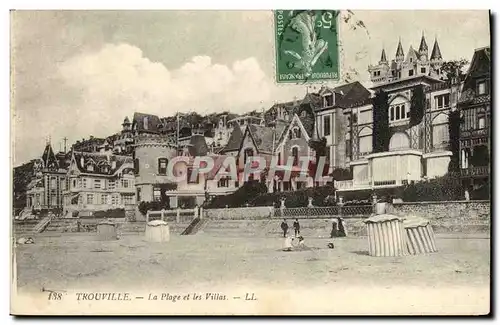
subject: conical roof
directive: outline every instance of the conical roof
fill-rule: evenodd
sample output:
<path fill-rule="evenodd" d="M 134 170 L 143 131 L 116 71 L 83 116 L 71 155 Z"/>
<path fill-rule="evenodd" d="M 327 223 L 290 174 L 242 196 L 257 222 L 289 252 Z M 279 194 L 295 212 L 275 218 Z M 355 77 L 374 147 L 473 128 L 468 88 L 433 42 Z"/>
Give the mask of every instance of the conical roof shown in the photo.
<path fill-rule="evenodd" d="M 56 157 L 50 144 L 51 143 L 47 143 L 47 144 L 42 155 L 42 160 L 45 168 L 58 168 L 58 163 Z"/>
<path fill-rule="evenodd" d="M 441 52 L 439 46 L 437 39 L 436 38 L 433 47 L 432 53 L 430 59 L 433 60 L 441 60 L 442 58 Z"/>
<path fill-rule="evenodd" d="M 419 48 L 419 53 L 426 52 L 428 51 L 428 46 L 425 39 L 424 33 L 422 33 L 422 36 Z"/>
<path fill-rule="evenodd" d="M 398 45 L 396 55 L 397 60 L 399 58 L 404 58 L 404 53 L 403 48 L 401 42 L 401 41 L 400 39 Z"/>
<path fill-rule="evenodd" d="M 380 62 L 387 62 L 387 59 L 385 49 L 382 49 L 381 57 Z"/>

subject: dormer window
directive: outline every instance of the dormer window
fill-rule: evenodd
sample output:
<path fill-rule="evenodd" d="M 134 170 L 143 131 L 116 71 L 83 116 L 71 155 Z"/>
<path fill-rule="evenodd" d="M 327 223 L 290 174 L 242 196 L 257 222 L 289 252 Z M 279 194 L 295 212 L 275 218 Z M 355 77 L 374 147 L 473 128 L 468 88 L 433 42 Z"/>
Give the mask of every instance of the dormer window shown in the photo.
<path fill-rule="evenodd" d="M 301 112 L 301 117 L 305 118 L 307 116 L 307 112 L 305 110 Z"/>
<path fill-rule="evenodd" d="M 477 90 L 476 88 L 477 95 L 482 95 L 486 94 L 486 83 L 485 81 L 481 81 L 477 83 Z"/>
<path fill-rule="evenodd" d="M 296 139 L 301 138 L 301 132 L 299 128 L 300 127 L 294 127 L 292 130 L 291 134 L 293 139 Z"/>
<path fill-rule="evenodd" d="M 414 71 L 415 70 L 411 69 L 409 71 L 409 76 L 413 76 L 414 75 Z"/>
<path fill-rule="evenodd" d="M 94 167 L 93 164 L 88 164 L 87 167 L 87 171 L 89 171 L 93 172 L 94 171 Z"/>
<path fill-rule="evenodd" d="M 324 107 L 330 107 L 334 105 L 334 95 L 332 94 L 328 94 L 323 97 L 324 101 Z"/>

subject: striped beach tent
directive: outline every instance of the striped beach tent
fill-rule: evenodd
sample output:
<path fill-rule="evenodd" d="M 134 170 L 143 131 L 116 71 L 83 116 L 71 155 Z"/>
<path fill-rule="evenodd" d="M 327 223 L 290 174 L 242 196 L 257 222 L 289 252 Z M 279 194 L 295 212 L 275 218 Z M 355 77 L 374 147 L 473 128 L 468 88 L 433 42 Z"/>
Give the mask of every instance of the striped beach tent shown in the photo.
<path fill-rule="evenodd" d="M 409 254 L 413 255 L 436 252 L 437 250 L 434 233 L 432 227 L 430 223 L 427 219 L 417 216 L 409 216 L 405 218 L 403 224 L 405 231 L 407 250 Z"/>

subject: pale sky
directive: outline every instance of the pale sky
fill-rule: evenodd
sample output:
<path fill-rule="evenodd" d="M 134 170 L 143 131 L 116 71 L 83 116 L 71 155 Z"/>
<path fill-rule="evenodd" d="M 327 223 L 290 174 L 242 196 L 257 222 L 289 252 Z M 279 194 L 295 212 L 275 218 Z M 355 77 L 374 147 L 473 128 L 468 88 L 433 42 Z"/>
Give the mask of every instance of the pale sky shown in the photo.
<path fill-rule="evenodd" d="M 69 143 L 91 136 L 102 137 L 118 132 L 125 116 L 131 117 L 135 111 L 168 116 L 178 111 L 195 111 L 201 114 L 229 110 L 238 113 L 270 107 L 275 101 L 291 100 L 305 96 L 305 86 L 276 85 L 274 73 L 274 35 L 271 11 L 55 11 L 18 11 L 11 15 L 12 108 L 13 112 L 12 133 L 14 166 L 41 155 L 47 137 L 51 136 L 53 148 L 58 151 L 65 135 Z M 435 37 L 437 37 L 444 60 L 463 58 L 470 60 L 475 48 L 490 46 L 488 11 L 355 11 L 354 18 L 347 23 L 341 23 L 341 43 L 343 47 L 343 64 L 341 71 L 352 69 L 358 72 L 358 80 L 364 83 L 368 81 L 367 65 L 379 61 L 381 50 L 384 46 L 389 60 L 394 57 L 399 36 L 406 53 L 410 45 L 418 50 L 421 34 L 425 33 L 430 53 Z M 368 31 L 352 28 L 354 19 L 363 21 Z"/>

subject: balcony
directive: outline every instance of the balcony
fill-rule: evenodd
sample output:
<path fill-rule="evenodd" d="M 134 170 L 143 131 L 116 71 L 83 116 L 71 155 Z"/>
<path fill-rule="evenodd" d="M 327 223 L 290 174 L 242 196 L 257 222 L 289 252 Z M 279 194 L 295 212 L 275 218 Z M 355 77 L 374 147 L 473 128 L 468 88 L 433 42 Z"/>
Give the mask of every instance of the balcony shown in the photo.
<path fill-rule="evenodd" d="M 487 128 L 484 128 L 482 129 L 461 130 L 460 133 L 460 138 L 465 138 L 484 137 L 489 136 L 489 129 Z"/>
<path fill-rule="evenodd" d="M 489 166 L 479 166 L 477 167 L 470 167 L 466 169 L 461 169 L 461 176 L 464 177 L 484 176 L 489 176 L 490 172 L 489 171 Z"/>

